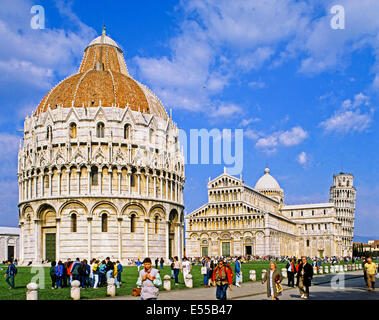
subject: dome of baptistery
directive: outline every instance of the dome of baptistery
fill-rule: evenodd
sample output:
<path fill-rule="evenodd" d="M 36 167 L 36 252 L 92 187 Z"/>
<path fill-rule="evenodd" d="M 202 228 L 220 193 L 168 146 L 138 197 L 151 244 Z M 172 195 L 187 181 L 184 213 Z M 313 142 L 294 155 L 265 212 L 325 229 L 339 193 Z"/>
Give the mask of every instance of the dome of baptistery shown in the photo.
<path fill-rule="evenodd" d="M 283 201 L 283 191 L 280 186 L 276 179 L 271 175 L 270 174 L 270 169 L 266 167 L 264 171 L 264 175 L 259 179 L 255 185 L 254 189 L 268 196 L 276 199 L 281 202 Z"/>
<path fill-rule="evenodd" d="M 115 41 L 106 35 L 104 27 L 102 34 L 89 43 L 85 50 L 78 72 L 64 79 L 48 92 L 31 116 L 26 117 L 24 125 L 24 137 L 20 144 L 18 159 L 19 197 L 19 223 L 21 232 L 20 263 L 40 264 L 44 261 L 80 258 L 88 260 L 92 258 L 118 260 L 124 263 L 131 259 L 144 258 L 165 258 L 167 263 L 170 256 L 183 256 L 183 234 L 184 218 L 183 191 L 185 179 L 184 170 L 184 159 L 179 143 L 179 129 L 154 93 L 129 75 L 122 51 Z"/>

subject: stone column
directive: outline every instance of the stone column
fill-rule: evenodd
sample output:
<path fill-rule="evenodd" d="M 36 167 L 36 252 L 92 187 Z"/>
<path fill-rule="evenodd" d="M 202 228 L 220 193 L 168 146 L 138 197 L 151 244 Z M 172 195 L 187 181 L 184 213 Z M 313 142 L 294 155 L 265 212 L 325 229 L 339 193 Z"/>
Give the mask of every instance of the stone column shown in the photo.
<path fill-rule="evenodd" d="M 157 175 L 156 177 L 155 171 L 153 175 L 154 187 L 154 198 L 157 199 L 157 188 L 156 181 Z"/>
<path fill-rule="evenodd" d="M 61 219 L 62 218 L 58 217 L 56 219 L 56 260 L 59 261 L 60 259 L 60 223 Z"/>
<path fill-rule="evenodd" d="M 160 199 L 163 199 L 163 175 L 161 171 L 160 180 Z"/>
<path fill-rule="evenodd" d="M 165 200 L 166 198 L 168 201 L 168 179 L 166 174 L 165 180 L 166 194 Z"/>
<path fill-rule="evenodd" d="M 92 223 L 93 217 L 91 216 L 92 217 L 87 217 L 87 226 L 88 244 L 88 249 L 87 247 L 88 253 L 88 259 L 91 259 L 92 255 Z"/>
<path fill-rule="evenodd" d="M 61 194 L 61 177 L 62 173 L 59 169 L 59 171 L 57 171 L 58 179 L 58 196 L 62 195 Z"/>
<path fill-rule="evenodd" d="M 35 263 L 40 263 L 40 238 L 39 221 L 41 220 L 37 219 L 34 219 L 35 229 Z"/>
<path fill-rule="evenodd" d="M 145 219 L 144 229 L 144 247 L 145 257 L 148 257 L 149 255 L 149 249 L 148 251 L 149 245 L 149 224 L 150 220 L 149 219 Z"/>
<path fill-rule="evenodd" d="M 108 171 L 109 185 L 109 194 L 112 194 L 112 170 L 110 170 Z"/>
<path fill-rule="evenodd" d="M 19 250 L 20 252 L 20 259 L 22 263 L 24 260 L 24 222 L 20 222 L 20 248 L 19 246 L 20 250 Z"/>
<path fill-rule="evenodd" d="M 119 178 L 118 185 L 118 193 L 121 194 L 121 188 L 122 176 L 122 172 L 120 171 L 118 171 Z"/>
<path fill-rule="evenodd" d="M 90 195 L 91 193 L 91 173 L 90 169 L 87 168 L 87 194 Z"/>
<path fill-rule="evenodd" d="M 70 169 L 68 169 L 70 168 L 66 169 L 67 175 L 67 183 L 66 181 L 67 187 L 66 186 L 67 191 L 67 195 L 70 195 Z"/>
<path fill-rule="evenodd" d="M 137 174 L 137 188 L 138 194 L 140 197 L 141 193 L 140 182 L 141 173 L 138 169 Z"/>
<path fill-rule="evenodd" d="M 145 174 L 146 178 L 146 197 L 149 197 L 149 173 L 146 172 Z"/>
<path fill-rule="evenodd" d="M 99 177 L 99 186 L 100 194 L 102 194 L 102 171 L 101 171 L 98 173 Z"/>
<path fill-rule="evenodd" d="M 120 262 L 122 259 L 122 241 L 121 226 L 123 219 L 122 217 L 118 217 L 117 219 L 118 223 L 118 258 Z"/>
<path fill-rule="evenodd" d="M 36 173 L 34 176 L 35 185 L 34 183 L 34 198 L 37 198 L 38 180 L 38 177 Z"/>
<path fill-rule="evenodd" d="M 132 189 L 131 182 L 131 175 L 132 173 L 129 169 L 127 173 L 128 179 L 128 194 L 131 195 L 131 187 Z"/>
<path fill-rule="evenodd" d="M 80 177 L 81 173 L 80 169 L 76 171 L 77 173 L 77 192 L 79 196 L 80 194 Z"/>
<path fill-rule="evenodd" d="M 170 200 L 173 201 L 173 184 L 174 180 L 172 177 L 170 180 Z"/>
<path fill-rule="evenodd" d="M 168 221 L 166 221 L 166 231 L 165 238 L 166 242 L 165 240 L 166 248 L 166 256 L 165 258 L 167 262 L 169 258 L 169 225 L 170 225 Z"/>
<path fill-rule="evenodd" d="M 53 180 L 52 178 L 53 174 L 51 171 L 49 174 L 49 194 L 51 198 L 52 196 L 52 188 L 53 190 L 52 185 Z"/>
<path fill-rule="evenodd" d="M 181 236 L 180 223 L 177 223 L 175 227 L 176 228 L 176 232 L 175 232 L 177 239 L 176 238 L 177 242 L 177 254 L 179 259 L 181 260 Z"/>

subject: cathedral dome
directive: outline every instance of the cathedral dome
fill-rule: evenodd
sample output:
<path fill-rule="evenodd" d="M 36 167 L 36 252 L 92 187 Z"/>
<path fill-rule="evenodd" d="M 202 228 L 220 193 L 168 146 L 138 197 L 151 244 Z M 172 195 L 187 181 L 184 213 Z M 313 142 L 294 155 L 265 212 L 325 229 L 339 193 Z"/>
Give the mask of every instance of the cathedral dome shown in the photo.
<path fill-rule="evenodd" d="M 36 114 L 44 113 L 49 109 L 55 109 L 60 106 L 63 107 L 113 107 L 124 108 L 128 107 L 135 111 L 139 111 L 143 113 L 153 114 L 164 119 L 168 118 L 167 113 L 158 98 L 145 86 L 136 81 L 129 75 L 122 51 L 118 46 L 115 41 L 105 35 L 105 30 L 103 30 L 103 34 L 91 41 L 86 49 L 79 69 L 77 73 L 65 79 L 55 86 L 43 99 L 37 107 Z"/>
<path fill-rule="evenodd" d="M 269 174 L 271 169 L 267 168 L 264 170 L 265 173 L 257 182 L 254 188 L 254 189 L 259 190 L 279 190 L 281 189 L 279 184 L 276 179 Z"/>

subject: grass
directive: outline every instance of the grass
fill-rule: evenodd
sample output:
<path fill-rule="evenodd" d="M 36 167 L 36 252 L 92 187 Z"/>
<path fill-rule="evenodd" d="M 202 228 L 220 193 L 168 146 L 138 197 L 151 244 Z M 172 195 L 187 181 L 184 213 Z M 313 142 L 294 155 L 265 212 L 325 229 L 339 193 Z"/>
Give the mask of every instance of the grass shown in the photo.
<path fill-rule="evenodd" d="M 13 290 L 8 290 L 9 286 L 5 281 L 4 276 L 6 269 L 6 265 L 1 265 L 2 269 L 0 272 L 0 300 L 26 300 L 26 285 L 31 282 L 32 278 L 36 276 L 32 271 L 32 267 L 18 267 L 18 273 L 15 279 L 15 284 L 16 288 Z M 49 267 L 43 267 L 45 285 L 45 289 L 39 289 L 39 300 L 71 300 L 70 295 L 70 288 L 66 288 L 51 290 L 51 281 L 49 273 Z M 116 289 L 117 296 L 128 295 L 132 295 L 132 289 L 136 287 L 136 283 L 138 276 L 138 271 L 136 266 L 124 266 L 124 271 L 122 274 L 122 283 L 121 288 Z M 256 270 L 256 275 L 257 281 L 261 280 L 262 269 L 268 269 L 268 262 L 258 261 L 251 262 L 242 264 L 243 282 L 249 281 L 249 271 L 252 269 Z M 106 287 L 102 287 L 98 289 L 87 288 L 81 291 L 81 299 L 106 298 Z M 201 266 L 197 265 L 192 267 L 193 283 L 193 287 L 203 287 L 203 275 L 201 275 Z M 189 289 L 185 287 L 182 273 L 179 274 L 179 286 L 174 286 L 174 280 L 171 280 L 171 286 L 172 290 Z M 162 282 L 164 275 L 171 275 L 171 270 L 169 266 L 165 266 L 161 272 Z M 277 266 L 278 269 L 284 268 L 286 263 L 278 263 Z M 234 273 L 234 265 L 231 265 Z M 163 290 L 163 285 L 160 289 Z M 235 274 L 233 278 L 235 279 Z"/>

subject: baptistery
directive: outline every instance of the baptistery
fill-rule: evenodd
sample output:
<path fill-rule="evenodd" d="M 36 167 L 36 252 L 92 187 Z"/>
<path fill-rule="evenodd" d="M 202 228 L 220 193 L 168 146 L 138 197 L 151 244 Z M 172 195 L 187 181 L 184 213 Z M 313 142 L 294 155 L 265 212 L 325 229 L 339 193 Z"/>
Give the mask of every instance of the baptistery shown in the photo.
<path fill-rule="evenodd" d="M 47 261 L 71 258 L 88 259 L 109 257 L 124 262 L 128 259 L 147 257 L 157 258 L 183 255 L 183 232 L 184 218 L 183 191 L 185 179 L 184 160 L 179 143 L 179 129 L 156 96 L 149 88 L 132 78 L 128 71 L 121 48 L 106 34 L 104 29 L 101 35 L 92 41 L 85 50 L 78 72 L 60 82 L 46 94 L 31 116 L 26 117 L 24 125 L 24 136 L 19 148 L 18 161 L 20 247 L 20 262 L 38 264 Z"/>

